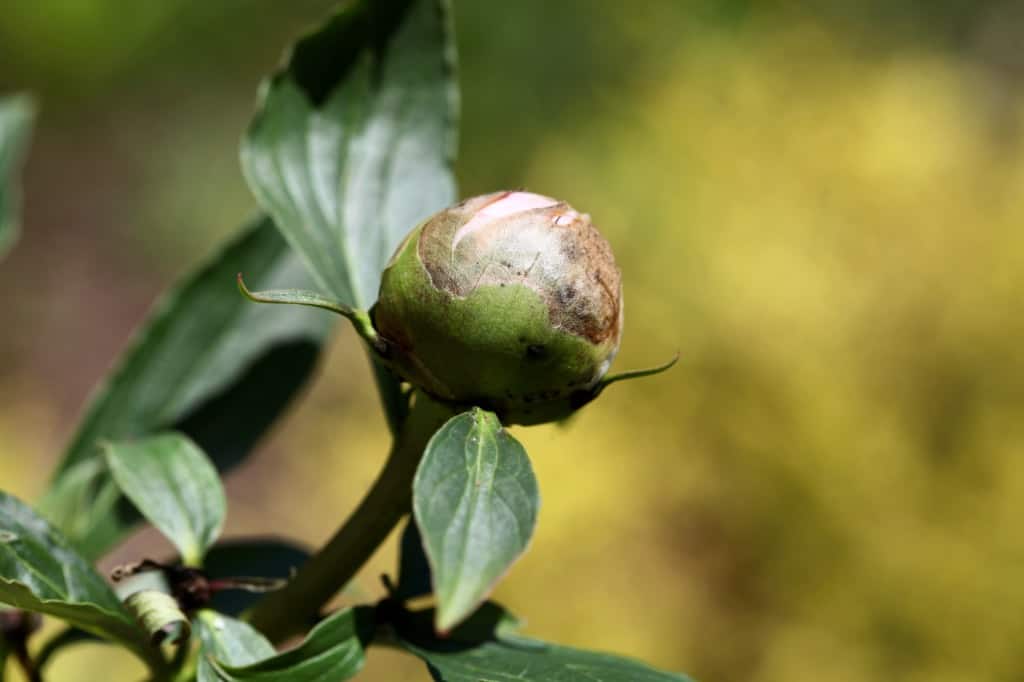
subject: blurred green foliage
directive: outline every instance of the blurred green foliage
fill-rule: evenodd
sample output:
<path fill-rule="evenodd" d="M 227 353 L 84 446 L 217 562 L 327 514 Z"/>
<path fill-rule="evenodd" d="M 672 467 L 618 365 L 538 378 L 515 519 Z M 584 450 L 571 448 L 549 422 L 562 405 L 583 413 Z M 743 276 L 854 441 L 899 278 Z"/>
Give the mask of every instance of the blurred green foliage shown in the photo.
<path fill-rule="evenodd" d="M 530 0 L 513 3 L 456 2 L 463 84 L 462 193 L 520 186 L 566 199 L 591 214 L 613 245 L 624 273 L 628 321 L 618 368 L 647 366 L 680 351 L 681 362 L 664 377 L 614 387 L 568 426 L 518 430 L 535 463 L 544 498 L 537 538 L 497 595 L 527 619 L 529 634 L 634 655 L 705 680 L 1012 680 L 1024 675 L 1021 512 L 1024 498 L 1024 354 L 1024 203 L 1024 11 L 1016 2 L 662 1 L 641 3 Z M 112 0 L 47 1 L 6 6 L 0 19 L 0 86 L 38 92 L 43 112 L 26 179 L 25 237 L 0 269 L 5 301 L 0 349 L 0 481 L 25 498 L 39 492 L 79 405 L 156 291 L 253 211 L 237 168 L 237 140 L 250 113 L 258 80 L 297 31 L 320 17 L 328 2 L 119 3 Z M 230 481 L 229 533 L 272 531 L 319 543 L 357 499 L 382 461 L 387 438 L 359 347 L 347 335 L 336 345 L 321 380 L 259 458 Z M 55 680 L 109 673 L 108 649 L 84 647 L 54 664 Z M 425 679 L 420 666 L 373 651 L 364 679 Z M 390 551 L 366 571 L 365 590 L 394 559 Z M 124 555 L 163 547 L 146 535 Z"/>

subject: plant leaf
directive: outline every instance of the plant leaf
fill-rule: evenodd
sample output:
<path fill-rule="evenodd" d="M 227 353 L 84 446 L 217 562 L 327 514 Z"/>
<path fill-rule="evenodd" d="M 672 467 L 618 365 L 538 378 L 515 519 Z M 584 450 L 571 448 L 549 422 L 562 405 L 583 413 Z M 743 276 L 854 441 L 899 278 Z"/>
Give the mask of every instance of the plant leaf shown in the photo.
<path fill-rule="evenodd" d="M 691 682 L 686 676 L 661 671 L 632 659 L 556 645 L 514 634 L 515 620 L 503 609 L 489 601 L 472 618 L 443 639 L 436 637 L 427 624 L 436 617 L 428 610 L 410 613 L 397 629 L 398 645 L 424 660 L 433 679 L 439 682 L 478 682 L 482 680 L 514 679 L 528 682 Z"/>
<path fill-rule="evenodd" d="M 419 530 L 414 519 L 409 519 L 401 536 L 399 557 L 398 578 L 394 596 L 398 600 L 408 600 L 430 594 L 432 590 L 430 566 L 424 550 L 423 543 Z"/>
<path fill-rule="evenodd" d="M 305 548 L 286 540 L 273 538 L 247 538 L 228 540 L 217 544 L 210 549 L 204 560 L 204 570 L 211 579 L 230 578 L 242 576 L 253 576 L 272 579 L 286 579 L 309 558 L 310 552 Z M 211 609 L 230 615 L 237 615 L 250 607 L 263 595 L 239 590 L 225 590 L 214 593 Z"/>
<path fill-rule="evenodd" d="M 270 288 L 309 284 L 308 275 L 269 219 L 260 219 L 247 228 L 210 261 L 185 277 L 159 301 L 112 373 L 94 395 L 82 421 L 63 458 L 44 504 L 44 511 L 90 559 L 99 556 L 125 536 L 139 519 L 130 505 L 124 504 L 102 462 L 98 442 L 142 437 L 170 429 L 182 430 L 207 452 L 221 471 L 241 461 L 307 380 L 335 320 L 298 307 L 252 305 L 236 291 L 236 274 L 243 271 L 252 284 Z"/>
<path fill-rule="evenodd" d="M 242 167 L 252 192 L 306 262 L 319 284 L 346 306 L 367 310 L 376 299 L 382 270 L 403 236 L 422 220 L 455 201 L 455 184 L 452 172 L 455 145 L 457 94 L 454 78 L 454 54 L 447 16 L 447 3 L 440 0 L 359 0 L 349 3 L 323 27 L 296 43 L 283 70 L 262 86 L 260 107 L 242 143 Z"/>
<path fill-rule="evenodd" d="M 504 430 L 496 414 L 477 408 L 450 419 L 430 440 L 416 474 L 413 490 L 413 508 L 416 522 L 422 535 L 433 578 L 434 591 L 438 601 L 436 628 L 443 633 L 468 616 L 488 595 L 497 581 L 526 548 L 534 530 L 540 501 L 537 483 L 528 457 L 522 445 Z"/>
<path fill-rule="evenodd" d="M 246 623 L 210 610 L 203 610 L 198 613 L 195 622 L 196 633 L 199 638 L 201 649 L 197 669 L 197 682 L 217 682 L 222 679 L 210 658 L 218 660 L 229 665 L 242 666 L 258 662 L 273 657 L 276 653 L 274 647 L 257 631 Z"/>
<path fill-rule="evenodd" d="M 660 671 L 641 662 L 627 658 L 555 645 L 527 638 L 507 638 L 500 641 L 485 642 L 471 647 L 439 647 L 431 649 L 408 645 L 408 650 L 423 659 L 436 682 L 477 682 L 484 679 L 500 679 L 513 678 L 527 682 L 533 680 L 540 682 L 688 682 L 689 678 L 679 674 Z"/>
<path fill-rule="evenodd" d="M 73 549 L 59 532 L 29 507 L 13 496 L 0 490 L 0 601 L 15 607 L 57 617 L 76 627 L 104 638 L 120 642 L 152 665 L 163 665 L 158 650 L 150 646 L 146 635 L 100 575 Z"/>
<path fill-rule="evenodd" d="M 21 194 L 17 178 L 28 143 L 35 114 L 35 106 L 31 98 L 25 95 L 13 95 L 0 98 L 0 257 L 4 256 L 16 240 L 19 229 Z"/>
<path fill-rule="evenodd" d="M 106 444 L 104 449 L 109 470 L 118 486 L 143 516 L 147 519 L 177 547 L 186 565 L 200 566 L 207 550 L 219 537 L 226 513 L 226 499 L 216 469 L 207 457 L 191 440 L 179 433 L 167 433 L 137 441 Z"/>
<path fill-rule="evenodd" d="M 273 682 L 283 680 L 291 682 L 310 682 L 343 680 L 349 679 L 358 673 L 365 661 L 365 648 L 373 634 L 373 609 L 368 607 L 341 610 L 315 626 L 299 646 L 284 653 L 254 661 L 243 661 L 244 657 L 252 657 L 252 648 L 256 643 L 253 630 L 247 626 L 242 641 L 228 641 L 242 631 L 240 622 L 215 614 L 203 617 L 200 621 L 200 637 L 203 644 L 201 656 L 205 664 L 205 677 L 200 677 L 200 682 L 224 681 L 229 682 Z M 220 641 L 207 642 L 218 618 L 232 625 L 219 629 Z M 245 655 L 238 654 L 241 649 Z"/>

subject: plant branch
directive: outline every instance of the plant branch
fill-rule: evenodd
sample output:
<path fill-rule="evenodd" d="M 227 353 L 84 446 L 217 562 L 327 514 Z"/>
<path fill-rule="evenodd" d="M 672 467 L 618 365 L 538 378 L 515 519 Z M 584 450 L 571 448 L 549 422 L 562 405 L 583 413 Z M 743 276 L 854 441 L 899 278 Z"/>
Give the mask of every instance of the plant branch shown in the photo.
<path fill-rule="evenodd" d="M 277 643 L 308 628 L 324 605 L 351 580 L 403 517 L 411 510 L 412 482 L 427 442 L 437 429 L 455 413 L 452 408 L 417 392 L 412 408 L 401 428 L 382 471 L 357 508 L 324 547 L 306 562 L 283 589 L 269 594 L 254 606 L 244 617 L 273 642 Z"/>

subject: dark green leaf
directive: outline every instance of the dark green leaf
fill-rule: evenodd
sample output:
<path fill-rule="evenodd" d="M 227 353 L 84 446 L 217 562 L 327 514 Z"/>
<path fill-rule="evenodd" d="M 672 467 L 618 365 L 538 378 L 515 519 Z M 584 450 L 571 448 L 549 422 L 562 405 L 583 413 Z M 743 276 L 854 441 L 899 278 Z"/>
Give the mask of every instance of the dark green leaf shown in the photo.
<path fill-rule="evenodd" d="M 689 678 L 682 675 L 660 671 L 632 659 L 556 645 L 513 634 L 515 620 L 495 604 L 489 603 L 480 608 L 469 620 L 443 639 L 438 638 L 430 631 L 429 622 L 435 618 L 429 610 L 410 614 L 398 626 L 398 641 L 401 646 L 422 659 L 427 665 L 433 679 L 439 682 L 474 682 L 513 679 L 530 682 L 689 682 Z"/>
<path fill-rule="evenodd" d="M 230 540 L 219 543 L 209 550 L 204 561 L 204 569 L 212 580 L 244 576 L 253 576 L 272 579 L 286 579 L 309 558 L 309 550 L 285 540 L 269 538 L 247 538 Z M 226 590 L 215 593 L 211 606 L 214 610 L 231 615 L 237 615 L 253 605 L 262 595 L 239 590 Z"/>
<path fill-rule="evenodd" d="M 0 601 L 15 607 L 46 614 L 59 618 L 81 629 L 121 643 L 152 664 L 160 665 L 159 652 L 149 645 L 146 635 L 107 584 L 82 557 L 72 548 L 58 531 L 26 505 L 9 494 L 0 491 Z"/>
<path fill-rule="evenodd" d="M 425 661 L 434 680 L 441 682 L 478 682 L 482 680 L 514 678 L 525 682 L 685 682 L 689 679 L 682 675 L 657 670 L 641 662 L 626 658 L 555 645 L 524 638 L 508 638 L 471 646 L 440 646 L 434 650 L 409 645 L 409 650 Z"/>
<path fill-rule="evenodd" d="M 139 519 L 133 508 L 122 499 L 107 472 L 95 462 L 102 459 L 97 442 L 141 437 L 173 428 L 188 434 L 223 471 L 244 458 L 309 376 L 334 319 L 299 307 L 253 305 L 238 293 L 235 278 L 241 271 L 254 286 L 273 288 L 310 283 L 303 268 L 268 218 L 254 223 L 208 263 L 187 276 L 158 303 L 109 378 L 96 393 L 60 465 L 44 507 L 46 513 L 89 558 L 96 558 L 121 539 Z"/>
<path fill-rule="evenodd" d="M 226 513 L 226 499 L 216 469 L 204 453 L 189 438 L 177 433 L 167 433 L 132 442 L 109 443 L 104 447 L 110 473 L 121 490 L 142 514 L 177 547 L 186 565 L 199 566 L 207 550 L 219 537 Z"/>
<path fill-rule="evenodd" d="M 432 590 L 430 569 L 419 530 L 414 520 L 410 518 L 401 536 L 400 547 L 398 577 L 394 597 L 399 600 L 407 600 L 430 594 Z"/>
<path fill-rule="evenodd" d="M 416 474 L 413 490 L 413 509 L 430 564 L 438 606 L 436 626 L 440 632 L 448 630 L 468 616 L 488 595 L 497 581 L 526 548 L 534 530 L 539 506 L 538 486 L 528 457 L 522 445 L 505 431 L 494 413 L 475 408 L 450 419 L 430 440 Z"/>
<path fill-rule="evenodd" d="M 452 172 L 455 144 L 457 95 L 454 79 L 454 55 L 447 17 L 447 3 L 436 0 L 358 0 L 347 5 L 321 29 L 296 44 L 284 69 L 263 86 L 261 106 L 242 144 L 242 168 L 257 199 L 308 264 L 320 285 L 347 306 L 366 309 L 376 300 L 381 271 L 403 236 L 423 219 L 455 201 L 455 185 Z"/>
<path fill-rule="evenodd" d="M 0 98 L 0 258 L 8 251 L 17 237 L 20 219 L 20 187 L 17 179 L 25 150 L 28 144 L 35 112 L 35 107 L 31 99 L 23 94 Z"/>
<path fill-rule="evenodd" d="M 229 682 L 271 682 L 283 680 L 290 682 L 323 682 L 349 679 L 359 672 L 364 662 L 365 647 L 373 635 L 373 610 L 365 607 L 337 612 L 314 627 L 299 646 L 281 654 L 249 663 L 235 663 L 240 658 L 222 654 L 228 646 L 237 649 L 244 646 L 248 654 L 254 642 L 251 632 L 245 634 L 245 642 L 230 644 L 224 642 L 207 644 L 208 631 L 215 629 L 217 617 L 228 621 L 224 616 L 213 615 L 203 618 L 200 633 L 203 643 L 202 655 L 205 660 L 207 677 L 200 678 L 200 682 L 224 681 Z M 235 634 L 237 625 L 220 629 L 222 641 L 226 632 Z"/>

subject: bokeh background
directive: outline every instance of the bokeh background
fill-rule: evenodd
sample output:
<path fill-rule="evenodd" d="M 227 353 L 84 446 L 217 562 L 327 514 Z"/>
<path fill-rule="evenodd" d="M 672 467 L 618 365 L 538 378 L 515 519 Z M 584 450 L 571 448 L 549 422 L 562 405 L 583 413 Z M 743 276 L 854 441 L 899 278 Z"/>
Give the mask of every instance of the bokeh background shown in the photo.
<path fill-rule="evenodd" d="M 666 376 L 616 386 L 565 427 L 519 429 L 539 475 L 545 505 L 533 547 L 497 591 L 539 637 L 636 656 L 709 682 L 1020 680 L 1024 673 L 1024 352 L 1024 6 L 1015 0 L 813 1 L 696 0 L 464 2 L 455 3 L 464 97 L 460 174 L 463 195 L 519 186 L 566 199 L 593 215 L 616 251 L 625 279 L 628 321 L 618 368 L 655 365 L 679 350 L 681 362 Z M 284 45 L 329 8 L 327 0 L 126 3 L 115 0 L 8 2 L 0 13 L 0 91 L 23 88 L 37 93 L 43 110 L 27 169 L 24 237 L 0 269 L 0 486 L 30 500 L 38 496 L 87 396 L 159 292 L 255 211 L 237 164 L 237 147 L 260 77 L 274 66 Z M 339 334 L 320 376 L 254 458 L 230 477 L 229 535 L 275 532 L 316 544 L 326 538 L 376 474 L 388 442 L 362 355 L 350 333 Z M 135 662 L 109 648 L 83 645 L 55 662 L 54 680 L 136 679 Z M 363 680 L 427 680 L 418 662 L 373 649 Z M 390 545 L 363 575 L 362 588 L 371 598 L 395 558 Z M 120 556 L 163 551 L 162 540 L 143 532 Z"/>

